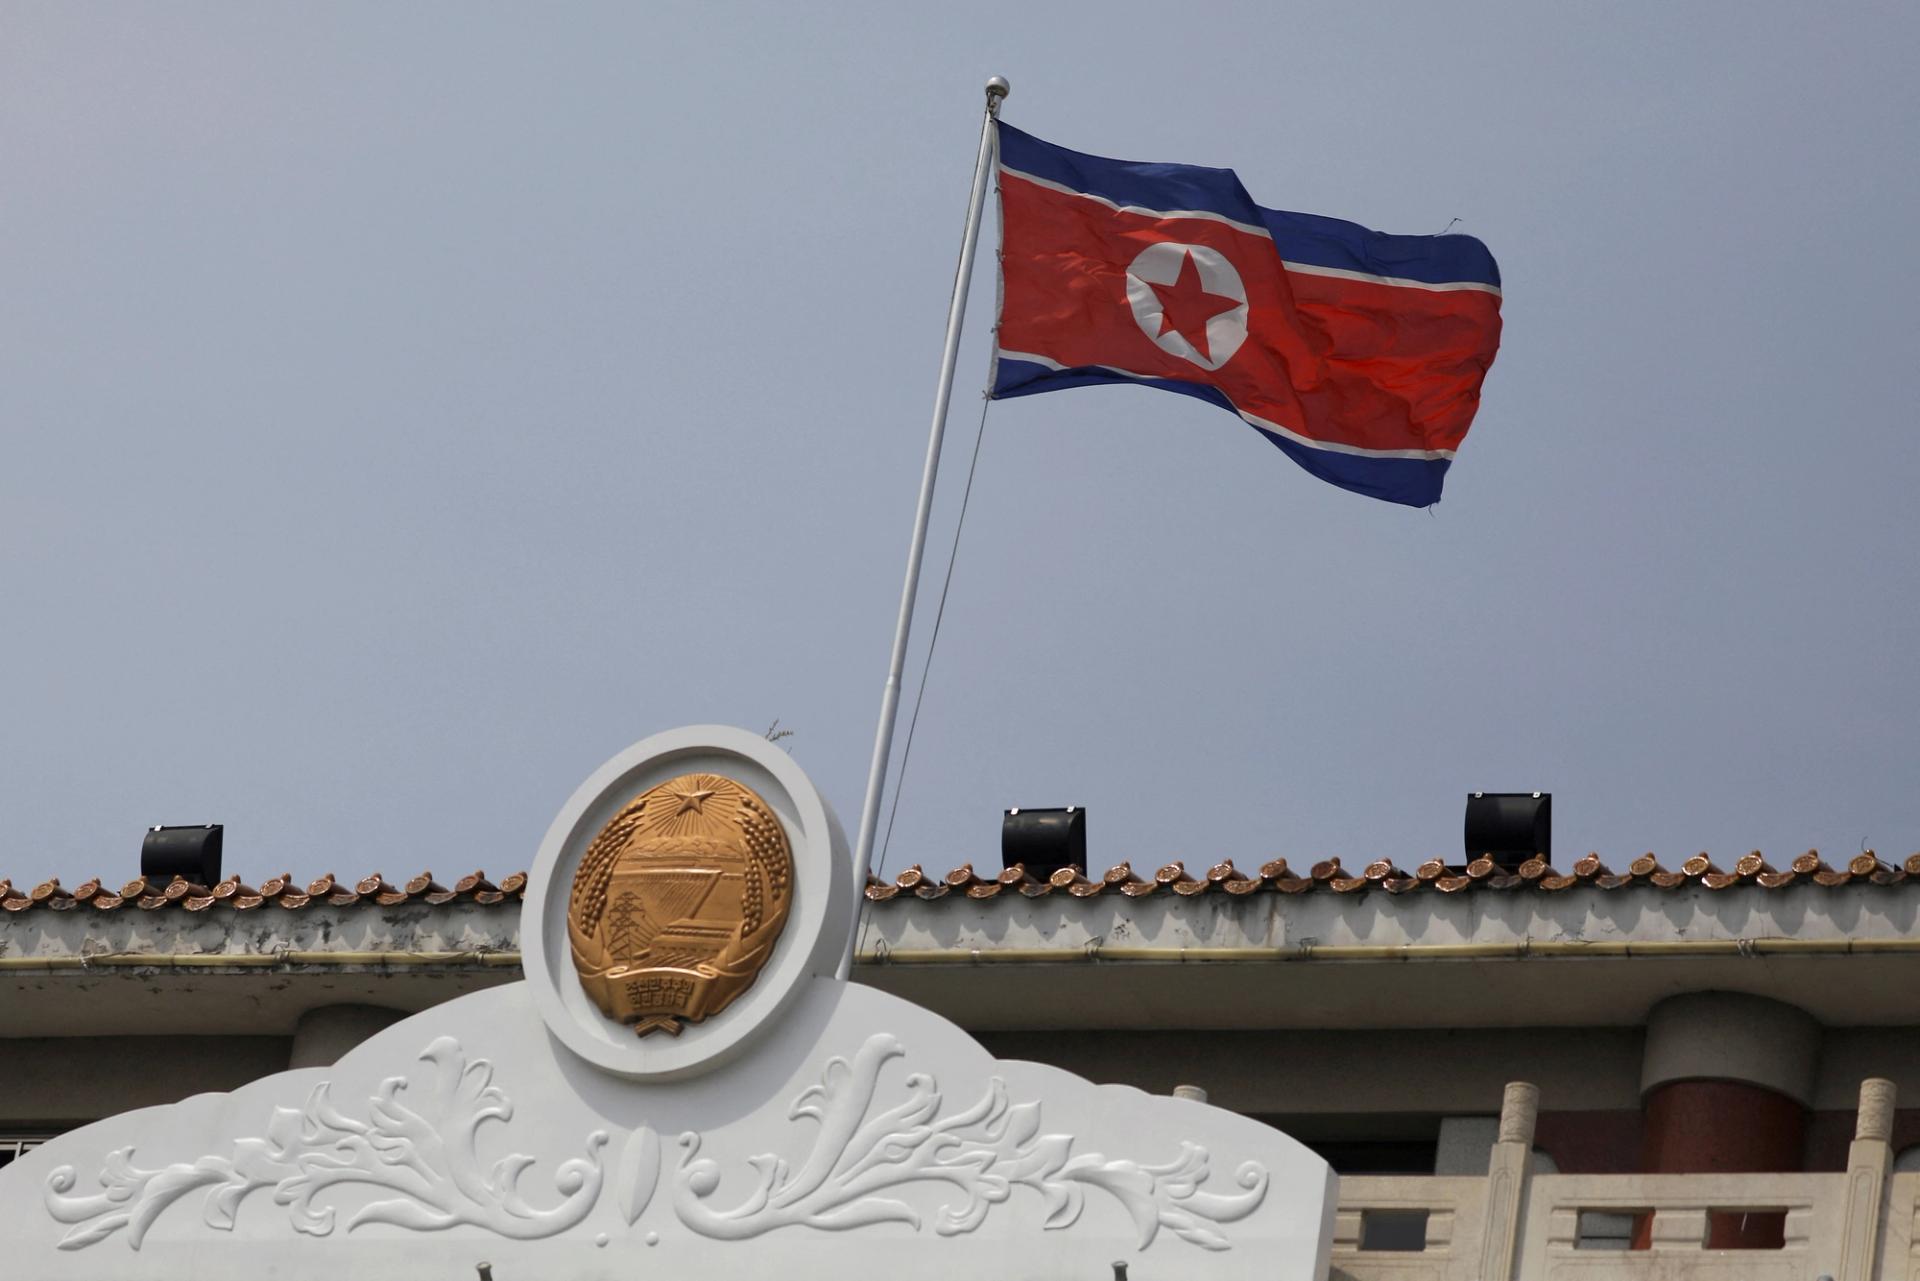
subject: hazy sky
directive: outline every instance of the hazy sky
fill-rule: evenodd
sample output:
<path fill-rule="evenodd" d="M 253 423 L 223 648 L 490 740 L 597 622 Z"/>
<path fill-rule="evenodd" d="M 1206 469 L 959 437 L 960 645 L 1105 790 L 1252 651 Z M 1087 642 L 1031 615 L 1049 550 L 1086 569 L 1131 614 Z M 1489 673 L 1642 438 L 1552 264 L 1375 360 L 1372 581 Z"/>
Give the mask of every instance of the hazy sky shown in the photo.
<path fill-rule="evenodd" d="M 1102 155 L 1234 166 L 1257 201 L 1407 232 L 1465 229 L 1490 244 L 1505 274 L 1505 344 L 1439 508 L 1401 509 L 1320 484 L 1222 410 L 1143 388 L 1093 388 L 995 404 L 887 868 L 996 862 L 1006 805 L 1084 804 L 1095 863 L 1456 856 L 1468 790 L 1553 790 L 1558 858 L 1825 853 L 1920 849 L 1920 514 L 1913 374 L 1920 361 L 1919 9 L 1909 5 L 1035 5 L 22 5 L 0 10 L 0 877 L 126 880 L 148 823 L 226 822 L 229 866 L 251 876 L 519 870 L 564 799 L 602 759 L 654 731 L 701 720 L 796 730 L 787 744 L 853 829 L 871 748 L 986 75 L 1012 79 L 1005 118 L 1046 139 Z M 929 569 L 937 588 L 985 379 L 992 253 L 982 253 Z M 908 698 L 932 620 L 926 597 Z"/>

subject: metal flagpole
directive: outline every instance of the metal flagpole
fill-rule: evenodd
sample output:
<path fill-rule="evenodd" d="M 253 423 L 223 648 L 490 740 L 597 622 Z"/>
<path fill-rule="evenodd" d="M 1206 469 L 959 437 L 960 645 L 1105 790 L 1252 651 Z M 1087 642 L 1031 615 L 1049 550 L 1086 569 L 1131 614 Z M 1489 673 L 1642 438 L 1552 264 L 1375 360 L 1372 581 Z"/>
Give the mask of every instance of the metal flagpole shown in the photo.
<path fill-rule="evenodd" d="M 905 579 L 853 863 L 855 895 L 864 902 L 864 888 L 869 875 L 883 789 L 887 774 L 912 618 L 924 553 L 932 502 L 983 208 L 992 168 L 996 139 L 994 126 L 1001 101 L 1011 91 L 1008 81 L 995 75 L 985 83 L 986 106 L 962 246 L 950 308 L 927 453 L 910 546 Z M 858 933 L 858 916 L 839 973 L 843 979 L 849 974 Z"/>

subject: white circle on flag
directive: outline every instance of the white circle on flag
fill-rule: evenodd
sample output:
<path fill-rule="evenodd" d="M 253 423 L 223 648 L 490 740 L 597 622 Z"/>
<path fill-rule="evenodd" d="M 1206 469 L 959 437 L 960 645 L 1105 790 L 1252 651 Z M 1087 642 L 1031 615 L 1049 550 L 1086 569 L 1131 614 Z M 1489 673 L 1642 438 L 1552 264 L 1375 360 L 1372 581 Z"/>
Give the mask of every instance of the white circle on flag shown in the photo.
<path fill-rule="evenodd" d="M 1225 256 L 1207 246 L 1160 241 L 1142 251 L 1127 268 L 1126 291 L 1134 317 L 1144 334 L 1163 350 L 1208 370 L 1218 369 L 1232 357 L 1246 339 L 1248 311 L 1246 289 L 1240 275 Z M 1176 328 L 1169 326 L 1161 295 L 1152 286 L 1176 287 L 1190 261 L 1205 294 L 1237 301 L 1239 305 L 1212 315 L 1205 320 L 1206 351 L 1202 351 Z"/>

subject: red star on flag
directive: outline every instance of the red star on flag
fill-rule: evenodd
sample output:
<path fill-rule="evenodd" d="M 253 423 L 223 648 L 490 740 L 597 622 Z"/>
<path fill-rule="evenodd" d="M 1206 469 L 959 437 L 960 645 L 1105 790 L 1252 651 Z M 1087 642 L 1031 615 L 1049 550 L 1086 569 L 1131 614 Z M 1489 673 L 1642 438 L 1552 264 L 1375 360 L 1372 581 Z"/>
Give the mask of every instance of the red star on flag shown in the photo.
<path fill-rule="evenodd" d="M 1169 286 L 1147 281 L 1159 300 L 1162 310 L 1161 336 L 1171 331 L 1180 333 L 1207 361 L 1212 359 L 1206 331 L 1208 322 L 1213 317 L 1241 306 L 1240 299 L 1206 292 L 1191 251 L 1183 255 L 1181 270 L 1175 282 Z"/>

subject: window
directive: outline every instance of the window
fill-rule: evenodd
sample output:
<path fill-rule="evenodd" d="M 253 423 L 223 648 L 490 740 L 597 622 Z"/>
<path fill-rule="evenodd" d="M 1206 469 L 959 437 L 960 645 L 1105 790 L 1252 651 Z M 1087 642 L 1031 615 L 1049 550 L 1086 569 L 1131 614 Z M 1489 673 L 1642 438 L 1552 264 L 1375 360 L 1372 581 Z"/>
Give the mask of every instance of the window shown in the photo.
<path fill-rule="evenodd" d="M 1429 1210 L 1421 1209 L 1363 1209 L 1361 1213 L 1361 1230 L 1358 1248 L 1363 1252 L 1412 1252 L 1425 1250 Z"/>
<path fill-rule="evenodd" d="M 1651 1211 L 1582 1209 L 1578 1211 L 1575 1248 L 1583 1250 L 1628 1250 L 1636 1248 L 1636 1229 L 1641 1218 L 1650 1215 Z"/>

